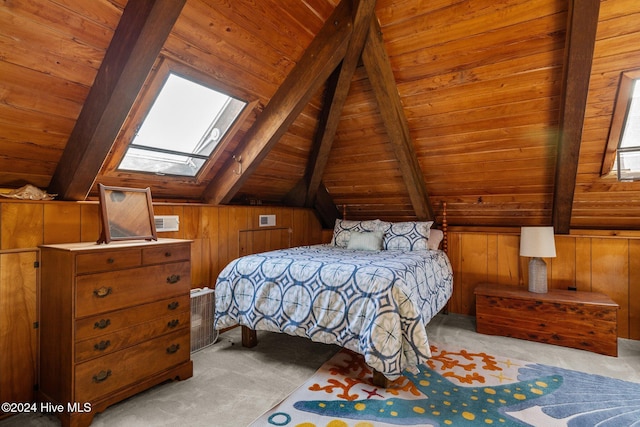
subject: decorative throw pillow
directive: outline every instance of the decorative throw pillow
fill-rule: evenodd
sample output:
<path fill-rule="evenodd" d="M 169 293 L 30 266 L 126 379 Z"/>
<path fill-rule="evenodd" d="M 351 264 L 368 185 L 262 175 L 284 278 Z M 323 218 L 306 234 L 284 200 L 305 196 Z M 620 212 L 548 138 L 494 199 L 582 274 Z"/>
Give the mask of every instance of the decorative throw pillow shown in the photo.
<path fill-rule="evenodd" d="M 360 221 L 336 219 L 333 236 L 331 244 L 339 247 L 346 248 L 350 238 L 351 232 L 367 232 L 378 231 L 381 223 L 380 219 Z"/>
<path fill-rule="evenodd" d="M 384 250 L 419 250 L 428 248 L 428 241 L 430 232 L 430 228 L 434 221 L 422 222 L 413 221 L 411 222 L 406 222 L 392 223 L 386 232 L 384 237 L 383 246 Z"/>
<path fill-rule="evenodd" d="M 435 229 L 431 228 L 429 234 L 428 245 L 428 249 L 433 250 L 438 250 L 443 239 L 444 235 L 443 231 L 438 229 Z"/>
<path fill-rule="evenodd" d="M 383 233 L 382 231 L 364 232 L 350 231 L 350 238 L 347 245 L 347 249 L 366 250 L 371 251 L 382 250 Z"/>

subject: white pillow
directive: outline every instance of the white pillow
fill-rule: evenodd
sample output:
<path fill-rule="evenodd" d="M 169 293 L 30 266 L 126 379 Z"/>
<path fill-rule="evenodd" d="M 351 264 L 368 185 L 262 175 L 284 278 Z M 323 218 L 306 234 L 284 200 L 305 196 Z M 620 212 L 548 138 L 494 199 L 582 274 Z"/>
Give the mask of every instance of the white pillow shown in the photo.
<path fill-rule="evenodd" d="M 361 221 L 336 219 L 331 245 L 346 248 L 347 246 L 352 232 L 362 232 L 383 231 L 388 227 L 389 223 L 382 221 L 378 219 Z"/>
<path fill-rule="evenodd" d="M 366 250 L 371 251 L 382 250 L 383 231 L 363 232 L 352 231 L 350 234 L 350 238 L 347 245 L 347 249 Z"/>
<path fill-rule="evenodd" d="M 438 250 L 440 246 L 441 241 L 443 240 L 444 234 L 442 230 L 436 229 L 430 229 L 429 237 L 428 242 L 428 249 L 433 250 Z"/>

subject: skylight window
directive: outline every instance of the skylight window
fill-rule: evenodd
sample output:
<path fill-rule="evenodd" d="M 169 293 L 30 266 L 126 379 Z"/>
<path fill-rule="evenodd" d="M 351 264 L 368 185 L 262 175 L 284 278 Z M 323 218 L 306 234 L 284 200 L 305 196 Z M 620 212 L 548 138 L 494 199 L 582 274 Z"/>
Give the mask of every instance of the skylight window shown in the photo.
<path fill-rule="evenodd" d="M 640 179 L 640 79 L 635 79 L 632 84 L 631 97 L 628 103 L 628 107 L 617 152 L 616 163 L 614 167 L 617 171 L 619 181 L 634 181 Z"/>
<path fill-rule="evenodd" d="M 620 181 L 640 181 L 640 70 L 630 70 L 622 73 L 616 101 L 614 108 L 610 131 L 601 171 L 601 176 L 615 176 Z"/>
<path fill-rule="evenodd" d="M 130 144 L 118 168 L 124 170 L 169 175 L 195 177 L 231 127 L 247 103 L 172 73 L 168 77 L 144 120 Z"/>

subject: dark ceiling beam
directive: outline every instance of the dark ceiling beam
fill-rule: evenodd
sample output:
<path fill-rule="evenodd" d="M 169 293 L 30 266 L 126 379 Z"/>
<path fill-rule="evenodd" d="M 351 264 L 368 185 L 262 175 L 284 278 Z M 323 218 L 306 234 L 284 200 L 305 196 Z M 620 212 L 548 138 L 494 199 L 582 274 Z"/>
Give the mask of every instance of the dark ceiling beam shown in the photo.
<path fill-rule="evenodd" d="M 333 228 L 335 224 L 336 219 L 340 218 L 341 214 L 331 196 L 328 192 L 325 186 L 321 183 L 318 189 L 313 207 L 319 218 L 324 229 L 325 228 Z"/>
<path fill-rule="evenodd" d="M 307 171 L 305 174 L 283 199 L 284 204 L 288 206 L 303 207 L 307 199 L 308 183 L 308 172 L 311 167 L 312 159 L 317 151 L 316 145 L 320 144 L 322 138 L 323 130 L 326 125 L 330 108 L 323 107 L 319 115 L 317 128 L 313 146 L 307 166 Z M 316 191 L 313 205 L 309 206 L 314 208 L 324 228 L 331 228 L 335 224 L 335 220 L 339 217 L 339 212 L 332 198 L 323 183 L 320 182 Z M 323 103 L 324 106 L 331 105 L 340 72 L 340 65 L 334 71 L 327 80 Z"/>
<path fill-rule="evenodd" d="M 355 9 L 353 21 L 353 31 L 348 44 L 347 51 L 340 65 L 336 68 L 327 81 L 322 111 L 321 111 L 316 134 L 306 169 L 305 175 L 284 199 L 286 204 L 292 206 L 303 206 L 314 208 L 318 215 L 323 227 L 332 227 L 339 213 L 331 196 L 322 182 L 324 172 L 343 108 L 368 34 L 369 23 L 374 15 L 375 7 L 375 0 L 361 0 Z"/>
<path fill-rule="evenodd" d="M 575 190 L 580 149 L 595 42 L 599 12 L 600 0 L 570 0 L 569 4 L 563 82 L 563 102 L 560 109 L 560 117 L 558 147 L 555 175 L 555 185 L 553 199 L 553 223 L 555 234 L 568 234 L 570 230 L 573 202 Z"/>
<path fill-rule="evenodd" d="M 61 200 L 84 200 L 91 189 L 104 161 L 108 154 L 146 78 L 181 12 L 186 0 L 132 0 L 127 3 L 102 63 L 59 162 L 48 189 L 52 193 L 57 193 Z"/>
<path fill-rule="evenodd" d="M 376 19 L 372 19 L 370 23 L 369 35 L 362 54 L 362 58 L 387 132 L 401 171 L 416 217 L 423 220 L 434 220 L 435 218 L 429 199 L 423 174 L 417 159 L 411 138 L 407 119 L 405 115 L 389 58 L 386 52 L 382 38 L 382 32 Z"/>
<path fill-rule="evenodd" d="M 314 206 L 317 192 L 321 182 L 346 99 L 369 31 L 369 25 L 375 15 L 375 8 L 376 0 L 360 0 L 355 11 L 353 22 L 353 30 L 346 53 L 339 68 L 339 73 L 336 84 L 330 87 L 335 88 L 324 106 L 323 118 L 319 122 L 318 140 L 313 147 L 305 175 L 308 183 L 305 206 L 310 207 Z"/>
<path fill-rule="evenodd" d="M 345 56 L 352 31 L 351 9 L 349 0 L 342 0 L 302 56 L 273 96 L 247 134 L 235 153 L 236 158 L 241 159 L 243 172 L 237 175 L 235 162 L 227 162 L 205 190 L 204 197 L 206 202 L 214 204 L 225 204 L 230 202 L 244 183 L 268 154 L 298 115 L 335 69 Z"/>

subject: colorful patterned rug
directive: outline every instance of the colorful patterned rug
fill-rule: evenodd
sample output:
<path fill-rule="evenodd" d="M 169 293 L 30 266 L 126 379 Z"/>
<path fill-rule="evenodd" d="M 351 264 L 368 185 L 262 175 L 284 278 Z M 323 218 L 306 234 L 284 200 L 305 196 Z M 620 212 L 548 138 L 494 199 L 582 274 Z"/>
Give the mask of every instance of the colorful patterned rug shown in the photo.
<path fill-rule="evenodd" d="M 417 375 L 408 374 L 394 381 L 387 390 L 371 384 L 371 372 L 359 355 L 347 350 L 341 350 L 320 368 L 317 373 L 285 400 L 257 419 L 251 426 L 330 427 L 363 427 L 408 425 L 431 426 L 574 426 L 579 427 L 592 426 L 607 427 L 640 426 L 640 384 L 559 368 L 459 349 L 431 345 L 432 357 Z"/>

